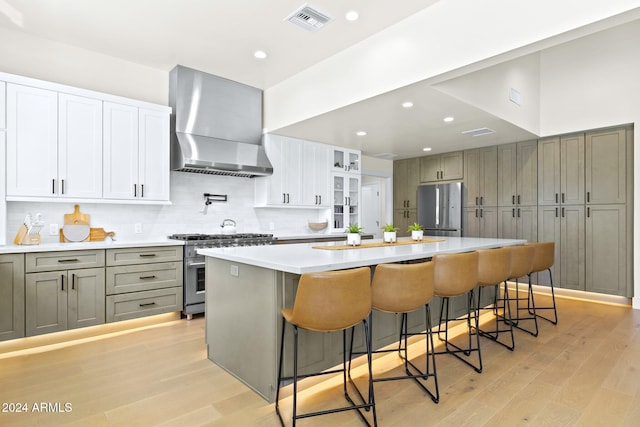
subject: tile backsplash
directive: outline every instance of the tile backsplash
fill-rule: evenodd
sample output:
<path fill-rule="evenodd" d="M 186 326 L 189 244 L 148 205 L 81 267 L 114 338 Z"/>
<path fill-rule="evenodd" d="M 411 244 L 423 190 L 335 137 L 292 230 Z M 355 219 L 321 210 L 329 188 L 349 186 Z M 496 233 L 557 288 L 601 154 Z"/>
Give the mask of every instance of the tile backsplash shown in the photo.
<path fill-rule="evenodd" d="M 254 179 L 179 172 L 171 172 L 171 205 L 106 204 L 85 202 L 79 203 L 81 212 L 89 214 L 92 227 L 100 227 L 108 231 L 115 231 L 117 240 L 144 240 L 160 238 L 175 233 L 219 233 L 222 221 L 227 218 L 237 221 L 237 232 L 261 232 L 285 235 L 310 233 L 306 225 L 308 220 L 323 220 L 330 215 L 329 209 L 318 209 L 274 208 L 254 207 Z M 41 212 L 45 225 L 41 233 L 43 242 L 57 242 L 58 236 L 49 235 L 50 224 L 58 224 L 63 227 L 64 214 L 73 212 L 74 203 L 54 202 L 7 202 L 7 243 L 11 242 L 17 230 L 27 213 Z M 203 193 L 224 194 L 228 196 L 227 202 L 214 202 L 208 206 L 205 214 Z M 142 234 L 135 234 L 135 224 L 142 224 Z"/>

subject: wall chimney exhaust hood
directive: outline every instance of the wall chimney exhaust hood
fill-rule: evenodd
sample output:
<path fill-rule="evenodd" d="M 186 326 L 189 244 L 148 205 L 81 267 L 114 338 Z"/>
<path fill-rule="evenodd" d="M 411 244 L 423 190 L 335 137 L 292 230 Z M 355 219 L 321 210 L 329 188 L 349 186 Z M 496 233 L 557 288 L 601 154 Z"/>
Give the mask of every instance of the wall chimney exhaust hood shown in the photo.
<path fill-rule="evenodd" d="M 171 169 L 177 171 L 246 177 L 267 176 L 274 172 L 262 144 L 262 90 L 253 87 L 178 65 L 170 72 L 169 103 L 172 108 L 171 125 Z"/>

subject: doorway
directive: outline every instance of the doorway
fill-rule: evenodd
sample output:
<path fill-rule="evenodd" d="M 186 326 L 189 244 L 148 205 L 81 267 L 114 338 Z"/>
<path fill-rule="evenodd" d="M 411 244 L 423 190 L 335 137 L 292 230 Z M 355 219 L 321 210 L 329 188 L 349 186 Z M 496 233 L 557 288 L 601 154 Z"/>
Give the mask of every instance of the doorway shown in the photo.
<path fill-rule="evenodd" d="M 361 216 L 363 231 L 367 234 L 373 234 L 374 238 L 381 238 L 381 229 L 385 215 L 385 178 L 370 176 L 363 176 L 362 189 L 362 203 Z"/>

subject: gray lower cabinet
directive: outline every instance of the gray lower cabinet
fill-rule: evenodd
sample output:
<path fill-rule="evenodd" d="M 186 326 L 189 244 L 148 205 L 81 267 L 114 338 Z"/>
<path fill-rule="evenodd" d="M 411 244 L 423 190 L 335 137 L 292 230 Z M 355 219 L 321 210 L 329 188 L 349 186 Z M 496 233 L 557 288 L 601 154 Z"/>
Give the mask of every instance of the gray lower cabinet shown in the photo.
<path fill-rule="evenodd" d="M 498 207 L 498 238 L 516 239 L 525 239 L 530 242 L 534 242 L 538 241 L 537 230 L 537 206 L 522 206 L 518 207 Z"/>
<path fill-rule="evenodd" d="M 406 237 L 412 235 L 408 230 L 409 226 L 417 222 L 417 209 L 404 209 L 402 210 L 395 210 L 394 215 L 393 224 L 398 227 L 397 236 L 400 237 Z"/>
<path fill-rule="evenodd" d="M 26 335 L 30 336 L 101 324 L 105 322 L 105 287 L 104 268 L 86 269 L 32 273 L 26 274 L 26 297 L 25 301 L 26 323 Z"/>
<path fill-rule="evenodd" d="M 628 263 L 626 205 L 592 205 L 587 207 L 586 230 L 586 291 L 625 296 L 632 295 L 630 267 Z"/>
<path fill-rule="evenodd" d="M 146 247 L 111 249 L 106 250 L 106 322 L 112 322 L 126 320 L 164 313 L 181 311 L 183 307 L 183 273 L 182 246 L 170 246 L 168 247 Z"/>
<path fill-rule="evenodd" d="M 0 341 L 24 337 L 25 335 L 25 327 L 24 304 L 25 298 L 24 265 L 24 254 L 5 254 L 0 256 Z"/>

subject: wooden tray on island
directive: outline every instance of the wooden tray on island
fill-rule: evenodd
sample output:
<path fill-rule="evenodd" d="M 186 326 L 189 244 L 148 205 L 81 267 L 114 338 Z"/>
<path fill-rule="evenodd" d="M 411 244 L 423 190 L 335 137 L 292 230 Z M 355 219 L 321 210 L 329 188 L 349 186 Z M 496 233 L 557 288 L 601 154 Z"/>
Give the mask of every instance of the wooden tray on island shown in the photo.
<path fill-rule="evenodd" d="M 416 244 L 431 243 L 442 242 L 446 239 L 432 239 L 424 238 L 418 241 L 412 240 L 400 240 L 393 243 L 380 242 L 362 243 L 356 246 L 344 244 L 342 245 L 332 245 L 312 246 L 313 249 L 340 250 L 370 248 L 389 247 L 407 245 Z"/>

